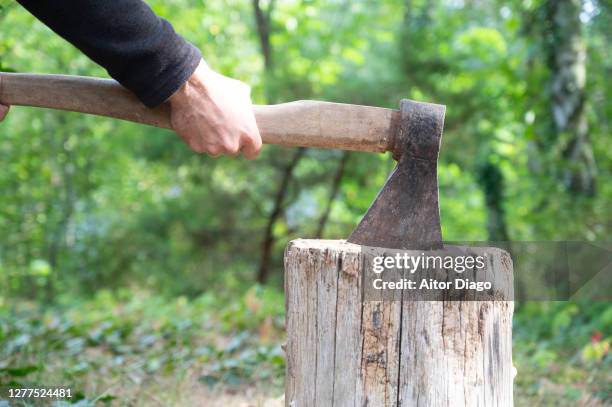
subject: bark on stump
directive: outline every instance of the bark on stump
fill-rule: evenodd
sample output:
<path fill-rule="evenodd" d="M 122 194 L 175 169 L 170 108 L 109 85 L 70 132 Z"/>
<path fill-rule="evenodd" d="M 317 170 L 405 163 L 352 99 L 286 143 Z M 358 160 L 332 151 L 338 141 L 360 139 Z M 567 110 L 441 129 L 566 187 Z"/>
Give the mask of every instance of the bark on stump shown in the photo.
<path fill-rule="evenodd" d="M 285 404 L 292 407 L 361 406 L 509 406 L 513 404 L 512 386 L 513 376 L 511 338 L 513 301 L 362 301 L 362 283 L 363 256 L 362 247 L 339 240 L 299 240 L 289 243 L 285 255 L 285 285 L 287 325 Z M 512 264 L 508 254 L 501 250 L 493 249 L 492 267 L 497 275 L 511 278 Z"/>

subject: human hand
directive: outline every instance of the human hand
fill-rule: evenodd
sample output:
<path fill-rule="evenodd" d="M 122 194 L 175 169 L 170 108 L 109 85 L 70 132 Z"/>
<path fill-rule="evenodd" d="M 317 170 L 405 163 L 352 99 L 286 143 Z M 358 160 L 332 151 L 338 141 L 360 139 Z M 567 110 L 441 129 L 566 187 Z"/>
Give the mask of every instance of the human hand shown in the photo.
<path fill-rule="evenodd" d="M 0 104 L 0 121 L 2 121 L 6 116 L 10 108 L 10 106 L 8 106 Z"/>
<path fill-rule="evenodd" d="M 223 154 L 235 156 L 242 152 L 247 159 L 255 159 L 261 148 L 262 142 L 253 112 L 249 86 L 244 83 L 234 79 L 226 77 L 212 70 L 202 61 L 194 73 L 188 80 L 182 88 L 169 98 L 169 102 L 171 110 L 171 123 L 174 130 L 189 146 L 193 150 L 200 153 L 207 153 L 214 157 Z"/>

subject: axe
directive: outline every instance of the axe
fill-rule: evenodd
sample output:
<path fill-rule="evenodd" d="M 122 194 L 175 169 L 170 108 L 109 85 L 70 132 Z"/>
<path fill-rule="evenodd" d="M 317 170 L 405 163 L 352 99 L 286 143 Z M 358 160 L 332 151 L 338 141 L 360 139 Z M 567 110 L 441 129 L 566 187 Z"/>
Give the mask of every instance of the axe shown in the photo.
<path fill-rule="evenodd" d="M 255 117 L 264 143 L 290 147 L 311 147 L 373 152 L 390 152 L 398 163 L 360 223 L 348 238 L 349 242 L 362 245 L 398 249 L 414 249 L 415 245 L 424 249 L 433 249 L 441 246 L 441 233 L 438 197 L 437 165 L 444 120 L 445 106 L 403 99 L 398 110 L 358 105 L 313 101 L 299 101 L 275 105 L 254 106 Z M 169 105 L 165 104 L 153 109 L 145 107 L 134 95 L 113 80 L 77 76 L 0 73 L 0 102 L 5 104 L 57 109 L 109 117 L 164 128 L 171 129 Z"/>

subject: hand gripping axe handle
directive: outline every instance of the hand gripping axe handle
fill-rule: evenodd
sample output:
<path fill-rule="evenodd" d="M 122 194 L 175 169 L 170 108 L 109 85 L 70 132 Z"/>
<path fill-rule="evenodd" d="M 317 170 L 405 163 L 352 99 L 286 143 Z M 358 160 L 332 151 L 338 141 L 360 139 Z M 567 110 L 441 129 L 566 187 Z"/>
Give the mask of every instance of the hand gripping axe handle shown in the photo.
<path fill-rule="evenodd" d="M 361 222 L 348 239 L 351 243 L 399 249 L 414 248 L 414 244 L 420 242 L 439 242 L 441 238 L 438 200 L 437 163 L 445 111 L 444 106 L 402 99 L 399 110 L 366 106 L 315 101 L 299 101 L 275 105 L 253 106 L 256 119 L 264 143 L 290 147 L 311 147 L 373 152 L 391 151 L 398 164 Z M 0 73 L 0 103 L 5 104 L 57 109 L 115 118 L 163 128 L 171 129 L 169 105 L 165 104 L 153 109 L 146 107 L 130 92 L 112 80 L 78 76 Z"/>

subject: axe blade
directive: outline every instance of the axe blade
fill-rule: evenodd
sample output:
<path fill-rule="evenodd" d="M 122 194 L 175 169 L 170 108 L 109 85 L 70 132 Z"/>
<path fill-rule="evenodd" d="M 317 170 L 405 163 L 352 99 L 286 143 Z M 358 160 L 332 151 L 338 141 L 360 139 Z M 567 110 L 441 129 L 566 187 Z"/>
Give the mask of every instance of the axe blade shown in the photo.
<path fill-rule="evenodd" d="M 400 106 L 401 120 L 392 151 L 394 158 L 399 162 L 357 227 L 348 238 L 349 242 L 362 245 L 396 249 L 434 249 L 440 247 L 442 238 L 441 232 L 438 195 L 437 163 L 444 121 L 445 106 L 406 100 L 402 100 Z"/>

